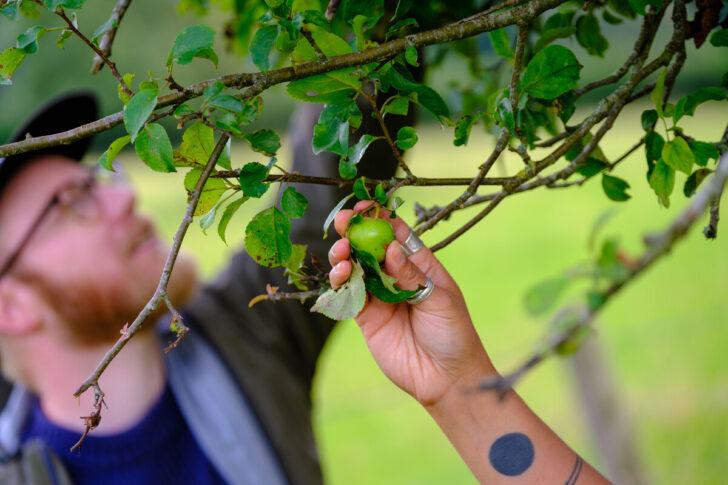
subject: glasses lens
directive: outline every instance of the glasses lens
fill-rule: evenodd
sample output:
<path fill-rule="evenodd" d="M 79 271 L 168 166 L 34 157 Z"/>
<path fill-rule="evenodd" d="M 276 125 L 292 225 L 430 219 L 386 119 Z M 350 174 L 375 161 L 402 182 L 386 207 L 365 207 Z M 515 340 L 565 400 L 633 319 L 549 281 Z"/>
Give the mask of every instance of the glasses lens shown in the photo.
<path fill-rule="evenodd" d="M 76 217 L 83 219 L 92 219 L 98 217 L 98 205 L 95 197 L 93 193 L 93 189 L 95 185 L 94 177 L 90 177 L 86 179 L 70 185 L 58 195 L 59 202 L 59 206 L 64 212 Z"/>

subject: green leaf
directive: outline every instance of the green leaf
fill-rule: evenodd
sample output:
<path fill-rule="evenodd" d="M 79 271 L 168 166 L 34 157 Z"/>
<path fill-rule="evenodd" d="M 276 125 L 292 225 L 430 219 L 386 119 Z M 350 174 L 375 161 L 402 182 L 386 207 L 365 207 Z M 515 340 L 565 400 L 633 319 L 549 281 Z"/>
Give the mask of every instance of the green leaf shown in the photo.
<path fill-rule="evenodd" d="M 59 8 L 70 9 L 68 10 L 76 9 L 80 9 L 86 0 L 43 0 L 43 5 L 51 11 L 54 11 Z"/>
<path fill-rule="evenodd" d="M 149 123 L 138 135 L 135 142 L 135 149 L 138 156 L 142 160 L 153 170 L 160 172 L 176 172 L 173 162 L 173 151 L 172 146 L 166 131 L 161 125 L 154 123 Z"/>
<path fill-rule="evenodd" d="M 34 54 L 38 49 L 38 43 L 48 30 L 43 26 L 34 26 L 29 28 L 22 34 L 17 37 L 16 46 L 17 49 L 21 50 L 27 54 Z"/>
<path fill-rule="evenodd" d="M 203 188 L 196 208 L 194 212 L 193 216 L 201 215 L 206 213 L 214 207 L 223 194 L 228 188 L 224 180 L 217 178 L 208 178 Z M 184 186 L 189 193 L 193 192 L 203 171 L 200 169 L 192 169 L 185 175 Z"/>
<path fill-rule="evenodd" d="M 173 113 L 174 117 L 178 118 L 196 113 L 196 111 L 191 107 L 185 103 L 184 103 L 176 107 Z"/>
<path fill-rule="evenodd" d="M 293 187 L 288 187 L 284 192 L 281 199 L 281 207 L 288 216 L 293 219 L 297 219 L 303 217 L 308 204 L 308 199 Z"/>
<path fill-rule="evenodd" d="M 19 2 L 13 2 L 0 8 L 0 14 L 4 15 L 8 20 L 12 21 L 16 19 L 17 15 L 17 11 Z"/>
<path fill-rule="evenodd" d="M 19 66 L 27 54 L 23 51 L 14 47 L 9 47 L 0 54 L 0 77 L 9 80 L 11 79 L 15 71 Z"/>
<path fill-rule="evenodd" d="M 460 146 L 467 145 L 472 127 L 485 113 L 477 113 L 473 115 L 465 114 L 458 121 L 455 128 L 454 133 L 455 136 L 453 142 L 454 146 Z"/>
<path fill-rule="evenodd" d="M 728 47 L 728 28 L 724 28 L 713 32 L 710 38 L 710 42 L 713 46 L 720 47 Z"/>
<path fill-rule="evenodd" d="M 514 53 L 511 47 L 511 41 L 508 35 L 506 28 L 500 28 L 489 32 L 490 41 L 495 52 L 500 57 L 508 59 L 514 59 Z"/>
<path fill-rule="evenodd" d="M 652 130 L 658 118 L 657 110 L 650 109 L 642 112 L 641 118 L 641 123 L 644 131 L 648 132 Z"/>
<path fill-rule="evenodd" d="M 628 268 L 624 265 L 620 256 L 621 251 L 617 239 L 611 238 L 603 242 L 597 262 L 600 275 L 612 281 L 622 281 L 628 274 Z"/>
<path fill-rule="evenodd" d="M 132 97 L 124 91 L 120 82 L 117 86 L 117 90 L 118 96 L 124 105 L 128 105 Z M 128 73 L 122 76 L 122 80 L 124 81 L 125 85 L 131 89 L 133 78 L 134 80 L 135 74 Z"/>
<path fill-rule="evenodd" d="M 649 131 L 645 136 L 645 145 L 646 157 L 648 161 L 654 161 L 658 160 L 662 156 L 662 152 L 665 144 L 663 137 L 658 133 L 654 131 Z"/>
<path fill-rule="evenodd" d="M 376 185 L 375 190 L 375 200 L 381 205 L 385 205 L 387 201 L 387 197 L 386 192 L 381 182 Z"/>
<path fill-rule="evenodd" d="M 662 160 L 668 165 L 674 169 L 690 175 L 694 162 L 694 155 L 685 139 L 676 136 L 674 139 L 666 143 L 662 151 Z"/>
<path fill-rule="evenodd" d="M 586 178 L 592 177 L 603 171 L 608 165 L 603 161 L 597 158 L 589 156 L 584 162 L 577 170 L 577 172 Z"/>
<path fill-rule="evenodd" d="M 354 182 L 353 187 L 353 191 L 355 196 L 360 200 L 371 200 L 372 198 L 366 186 L 366 177 L 361 177 Z"/>
<path fill-rule="evenodd" d="M 576 31 L 576 27 L 569 25 L 544 30 L 539 38 L 533 46 L 534 53 L 539 51 L 556 40 L 571 37 Z"/>
<path fill-rule="evenodd" d="M 179 148 L 174 153 L 174 160 L 178 165 L 185 166 L 204 166 L 208 162 L 213 150 L 214 144 L 214 137 L 213 130 L 201 122 L 198 122 L 188 127 L 183 134 L 183 140 Z"/>
<path fill-rule="evenodd" d="M 65 43 L 73 34 L 73 32 L 69 29 L 66 29 L 62 30 L 59 36 L 56 41 L 56 45 L 61 49 L 64 49 L 65 45 Z"/>
<path fill-rule="evenodd" d="M 97 28 L 93 34 L 91 40 L 93 43 L 98 45 L 98 42 L 103 35 L 107 32 L 113 29 L 118 27 L 118 23 L 116 18 L 110 17 L 107 21 Z"/>
<path fill-rule="evenodd" d="M 356 165 L 360 161 L 370 144 L 377 139 L 376 137 L 368 134 L 363 134 L 359 140 L 356 144 L 350 147 L 347 154 L 349 163 Z"/>
<path fill-rule="evenodd" d="M 649 178 L 649 183 L 657 195 L 660 203 L 665 207 L 669 207 L 670 204 L 669 197 L 674 188 L 675 178 L 675 170 L 659 159 L 655 165 Z"/>
<path fill-rule="evenodd" d="M 602 16 L 605 21 L 606 22 L 613 25 L 618 25 L 622 24 L 623 20 L 620 18 L 614 15 L 608 10 L 605 8 L 602 12 Z"/>
<path fill-rule="evenodd" d="M 708 175 L 714 171 L 706 168 L 700 168 L 691 174 L 687 179 L 684 185 L 683 192 L 686 197 L 690 197 L 694 195 L 697 189 Z"/>
<path fill-rule="evenodd" d="M 397 136 L 396 145 L 402 150 L 406 150 L 411 148 L 417 143 L 418 139 L 416 132 L 414 128 L 409 126 L 405 126 L 399 130 Z"/>
<path fill-rule="evenodd" d="M 239 179 L 243 192 L 248 196 L 255 198 L 260 198 L 268 189 L 270 184 L 262 182 L 267 178 L 269 170 L 266 166 L 256 162 L 249 162 L 240 171 Z"/>
<path fill-rule="evenodd" d="M 449 108 L 440 95 L 433 89 L 424 85 L 419 85 L 414 92 L 416 103 L 420 105 L 434 115 L 438 120 L 442 122 L 442 119 L 448 119 L 450 115 Z"/>
<path fill-rule="evenodd" d="M 221 200 L 216 203 L 212 208 L 212 209 L 202 216 L 199 221 L 201 230 L 202 230 L 203 234 L 207 235 L 206 231 L 212 226 L 216 217 L 217 210 L 219 206 L 223 201 Z"/>
<path fill-rule="evenodd" d="M 347 99 L 344 103 L 327 104 L 322 111 L 319 117 L 318 123 L 314 127 L 314 135 L 312 143 L 314 153 L 317 154 L 323 151 L 329 151 L 341 155 L 347 155 L 348 147 L 349 124 L 347 120 L 352 116 L 359 112 L 354 102 Z"/>
<path fill-rule="evenodd" d="M 280 136 L 271 129 L 261 129 L 247 134 L 243 137 L 248 140 L 252 149 L 267 156 L 274 156 L 280 147 Z"/>
<path fill-rule="evenodd" d="M 418 290 L 411 291 L 403 290 L 395 286 L 395 280 L 390 276 L 383 273 L 375 257 L 367 252 L 358 250 L 352 247 L 352 256 L 361 264 L 365 274 L 365 287 L 371 294 L 382 301 L 390 303 L 397 303 L 405 300 L 413 296 Z"/>
<path fill-rule="evenodd" d="M 228 170 L 232 170 L 231 161 L 231 139 L 228 139 L 217 161 L 217 165 L 218 165 L 224 169 Z"/>
<path fill-rule="evenodd" d="M 656 7 L 660 7 L 664 0 L 628 0 L 629 4 L 633 11 L 640 15 L 645 15 L 647 5 L 652 5 Z"/>
<path fill-rule="evenodd" d="M 210 60 L 217 69 L 218 59 L 212 48 L 214 40 L 215 31 L 209 27 L 202 25 L 198 25 L 186 28 L 178 34 L 166 62 L 168 69 L 171 69 L 172 64 L 187 65 L 196 57 Z"/>
<path fill-rule="evenodd" d="M 677 104 L 674 113 L 674 121 L 676 122 L 685 115 L 693 116 L 696 108 L 703 103 L 711 100 L 720 101 L 726 98 L 726 93 L 722 88 L 714 87 L 703 87 L 680 99 Z"/>
<path fill-rule="evenodd" d="M 99 159 L 99 165 L 109 171 L 114 171 L 113 167 L 113 163 L 115 159 L 118 155 L 121 150 L 130 142 L 130 136 L 126 135 L 116 139 L 102 155 Z"/>
<path fill-rule="evenodd" d="M 243 109 L 243 102 L 234 96 L 227 94 L 222 94 L 215 97 L 209 101 L 209 106 L 231 112 L 232 113 L 242 113 Z"/>
<path fill-rule="evenodd" d="M 539 283 L 530 288 L 526 293 L 524 299 L 524 304 L 529 314 L 533 316 L 538 316 L 546 314 L 553 308 L 568 286 L 571 280 L 563 276 L 559 276 Z"/>
<path fill-rule="evenodd" d="M 663 107 L 663 100 L 664 84 L 667 71 L 666 67 L 661 73 L 652 92 L 651 91 L 650 97 L 653 103 L 660 118 L 664 118 Z"/>
<path fill-rule="evenodd" d="M 609 46 L 609 42 L 602 34 L 600 25 L 597 18 L 592 14 L 579 17 L 576 24 L 576 36 L 579 43 L 589 54 L 594 56 L 603 57 Z"/>
<path fill-rule="evenodd" d="M 222 241 L 227 245 L 226 236 L 226 230 L 229 223 L 233 216 L 238 210 L 250 197 L 244 196 L 230 203 L 225 209 L 218 225 L 218 233 Z"/>
<path fill-rule="evenodd" d="M 343 122 L 332 120 L 325 123 L 317 123 L 314 127 L 314 135 L 312 141 L 313 152 L 317 154 L 323 151 L 329 151 L 341 155 L 346 155 L 348 148 L 348 144 L 349 126 L 348 122 Z"/>
<path fill-rule="evenodd" d="M 221 82 L 217 81 L 212 83 L 205 88 L 203 92 L 203 98 L 208 102 L 217 96 L 225 89 L 225 85 Z"/>
<path fill-rule="evenodd" d="M 263 72 L 270 70 L 269 56 L 273 46 L 279 34 L 279 29 L 277 25 L 264 26 L 257 30 L 251 41 L 249 50 L 253 63 Z"/>
<path fill-rule="evenodd" d="M 251 123 L 257 119 L 262 112 L 263 108 L 263 99 L 259 96 L 258 96 L 246 101 L 243 105 L 243 111 L 238 115 L 237 120 L 239 124 L 243 125 Z"/>
<path fill-rule="evenodd" d="M 709 159 L 713 159 L 717 160 L 720 156 L 720 153 L 717 147 L 709 143 L 697 141 L 689 141 L 689 146 L 694 155 L 696 164 L 700 166 L 706 166 Z"/>
<path fill-rule="evenodd" d="M 383 111 L 383 115 L 388 114 L 401 115 L 406 116 L 408 112 L 410 100 L 409 97 L 403 96 L 395 96 L 392 100 L 384 106 Z"/>
<path fill-rule="evenodd" d="M 602 186 L 604 191 L 608 198 L 614 201 L 626 201 L 632 197 L 625 191 L 631 187 L 626 181 L 620 178 L 609 175 L 605 173 L 602 179 Z"/>
<path fill-rule="evenodd" d="M 361 265 L 355 262 L 352 266 L 352 272 L 348 281 L 341 287 L 337 290 L 330 289 L 321 294 L 311 309 L 312 312 L 318 312 L 338 321 L 356 317 L 362 310 L 366 302 L 366 292 L 363 275 L 364 275 Z"/>
<path fill-rule="evenodd" d="M 550 45 L 537 53 L 530 61 L 527 66 L 521 82 L 521 90 L 530 94 L 535 98 L 548 99 L 553 99 L 566 92 L 576 87 L 580 76 L 580 66 L 575 56 L 568 48 L 558 45 Z"/>
<path fill-rule="evenodd" d="M 413 66 L 418 67 L 419 65 L 417 48 L 413 45 L 409 45 L 405 51 L 405 59 L 407 63 Z"/>
<path fill-rule="evenodd" d="M 352 99 L 361 88 L 361 82 L 357 76 L 353 74 L 353 69 L 350 68 L 310 77 L 290 82 L 287 87 L 287 91 L 290 97 L 297 101 L 332 104 L 342 103 L 346 99 Z"/>
<path fill-rule="evenodd" d="M 347 160 L 345 157 L 341 157 L 339 161 L 339 165 L 338 167 L 340 176 L 344 179 L 351 179 L 356 177 L 357 173 L 357 169 L 356 165 Z"/>
<path fill-rule="evenodd" d="M 324 232 L 323 236 L 324 240 L 327 236 L 329 227 L 333 222 L 336 216 L 350 198 L 351 198 L 356 194 L 352 193 L 341 199 L 331 211 L 328 215 L 324 223 L 323 228 L 323 232 Z"/>
<path fill-rule="evenodd" d="M 312 37 L 319 48 L 328 57 L 332 57 L 346 54 L 353 53 L 351 46 L 342 38 L 335 34 L 322 29 L 318 27 L 310 26 L 310 32 Z"/>
<path fill-rule="evenodd" d="M 158 93 L 158 89 L 145 89 L 138 92 L 129 102 L 124 108 L 123 117 L 125 128 L 131 137 L 131 141 L 135 142 L 137 135 L 156 106 Z"/>
<path fill-rule="evenodd" d="M 384 86 L 391 86 L 398 90 L 403 95 L 414 95 L 413 100 L 429 111 L 440 121 L 444 118 L 449 118 L 450 114 L 449 109 L 442 98 L 436 91 L 429 87 L 414 81 L 411 74 L 402 66 L 396 64 L 380 79 L 384 85 L 383 89 L 388 89 Z"/>
<path fill-rule="evenodd" d="M 288 277 L 288 284 L 293 285 L 300 290 L 304 291 L 309 289 L 303 279 L 305 275 L 301 270 L 304 266 L 304 260 L 306 255 L 307 247 L 306 245 L 294 244 L 292 246 L 292 255 L 283 265 L 285 269 L 284 275 Z"/>
<path fill-rule="evenodd" d="M 389 28 L 385 36 L 385 40 L 389 40 L 393 37 L 406 33 L 406 30 L 415 28 L 419 27 L 417 20 L 413 18 L 406 18 L 398 21 Z"/>
<path fill-rule="evenodd" d="M 293 248 L 289 236 L 291 225 L 289 218 L 276 207 L 270 207 L 257 214 L 248 224 L 245 231 L 245 246 L 248 253 L 257 263 L 263 266 L 274 267 L 283 265 L 291 256 Z"/>

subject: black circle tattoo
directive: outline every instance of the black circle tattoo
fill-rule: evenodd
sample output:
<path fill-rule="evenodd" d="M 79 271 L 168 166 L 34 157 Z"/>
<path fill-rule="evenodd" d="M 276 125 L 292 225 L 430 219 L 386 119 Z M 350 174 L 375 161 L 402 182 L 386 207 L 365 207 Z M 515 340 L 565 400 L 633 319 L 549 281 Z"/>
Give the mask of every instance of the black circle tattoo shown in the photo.
<path fill-rule="evenodd" d="M 532 464 L 534 460 L 534 448 L 530 439 L 525 435 L 521 433 L 509 433 L 498 438 L 493 444 L 490 449 L 489 458 L 492 465 L 499 473 L 509 476 L 516 476 L 521 474 L 527 470 Z"/>

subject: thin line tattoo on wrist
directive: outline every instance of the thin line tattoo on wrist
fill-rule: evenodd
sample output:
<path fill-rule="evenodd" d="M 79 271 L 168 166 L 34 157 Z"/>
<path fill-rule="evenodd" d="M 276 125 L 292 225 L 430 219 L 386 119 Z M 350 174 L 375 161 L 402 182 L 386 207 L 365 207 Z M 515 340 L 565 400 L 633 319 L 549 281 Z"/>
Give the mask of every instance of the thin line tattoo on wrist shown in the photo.
<path fill-rule="evenodd" d="M 507 476 L 516 476 L 525 472 L 532 464 L 534 460 L 534 448 L 532 442 L 525 434 L 519 433 L 510 433 L 502 436 L 495 441 L 492 445 L 489 452 L 489 458 L 492 466 L 500 473 Z"/>
<path fill-rule="evenodd" d="M 576 457 L 576 462 L 572 471 L 568 479 L 565 483 L 565 485 L 575 485 L 579 477 L 582 470 L 583 465 L 583 461 L 578 454 Z"/>

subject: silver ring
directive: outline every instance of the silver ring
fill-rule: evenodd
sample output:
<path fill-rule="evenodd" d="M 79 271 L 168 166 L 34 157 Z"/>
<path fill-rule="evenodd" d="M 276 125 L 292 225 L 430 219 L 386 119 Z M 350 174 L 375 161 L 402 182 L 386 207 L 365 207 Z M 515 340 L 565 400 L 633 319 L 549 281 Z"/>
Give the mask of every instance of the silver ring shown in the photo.
<path fill-rule="evenodd" d="M 425 286 L 418 291 L 413 296 L 406 300 L 410 304 L 415 305 L 421 303 L 431 295 L 435 287 L 434 283 L 430 277 L 427 277 L 427 282 L 426 280 Z"/>
<path fill-rule="evenodd" d="M 412 229 L 409 234 L 402 246 L 403 250 L 407 256 L 411 256 L 424 247 L 424 244 L 421 239 L 417 236 Z"/>

